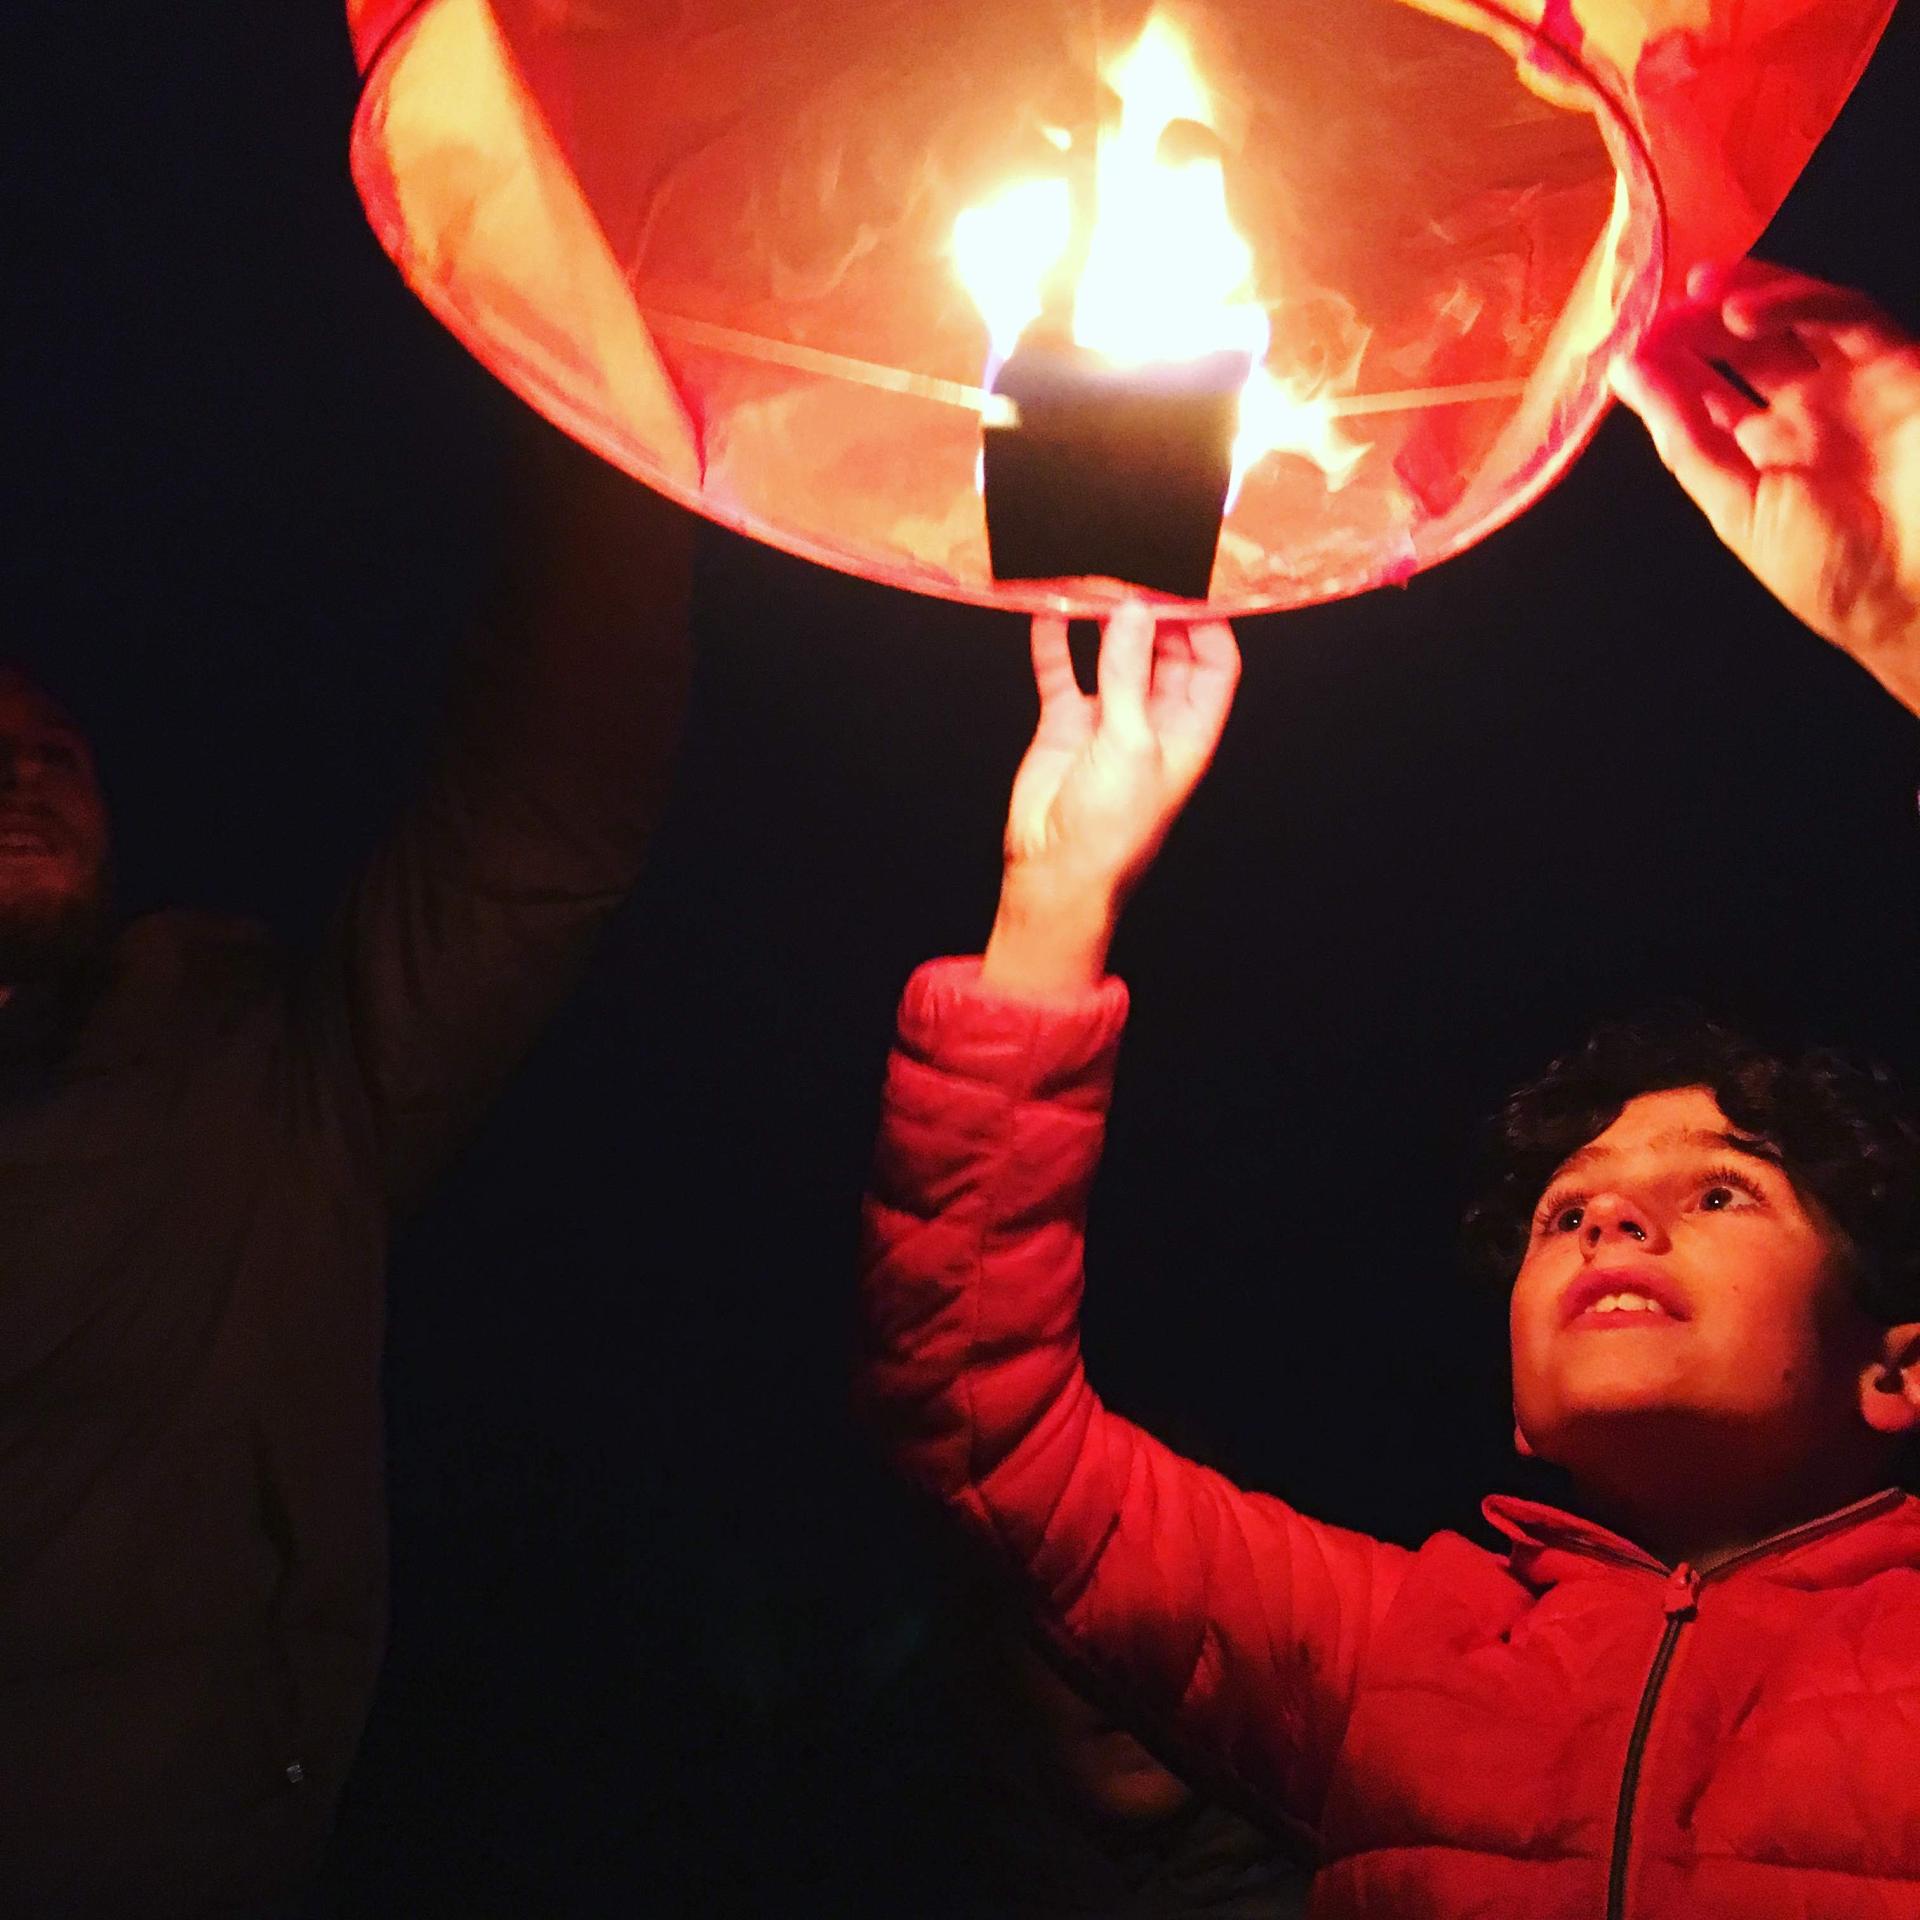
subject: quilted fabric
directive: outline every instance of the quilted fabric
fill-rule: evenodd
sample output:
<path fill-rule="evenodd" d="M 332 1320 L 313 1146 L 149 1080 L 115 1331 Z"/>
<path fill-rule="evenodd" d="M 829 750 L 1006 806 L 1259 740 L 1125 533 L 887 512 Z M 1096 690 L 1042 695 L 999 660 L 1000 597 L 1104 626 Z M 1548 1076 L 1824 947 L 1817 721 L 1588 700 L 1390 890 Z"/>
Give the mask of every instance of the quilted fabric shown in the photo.
<path fill-rule="evenodd" d="M 1014 1565 L 1062 1652 L 1096 1687 L 1127 1697 L 1143 1732 L 1218 1784 L 1310 1832 L 1323 1860 L 1313 1915 L 1590 1920 L 1613 1913 L 1687 1920 L 1920 1920 L 1920 1501 L 1889 1491 L 1695 1579 L 1580 1518 L 1516 1500 L 1488 1502 L 1504 1553 L 1443 1532 L 1413 1552 L 1317 1522 L 1178 1456 L 1102 1405 L 1083 1376 L 1078 1341 L 1083 1225 L 1127 999 L 1119 982 L 1074 1005 L 1015 1004 L 982 993 L 972 961 L 924 967 L 906 992 L 867 1215 L 863 1395 L 901 1465 Z M 1634 1723 L 1650 1713 L 1636 1776 L 1628 1780 Z"/>

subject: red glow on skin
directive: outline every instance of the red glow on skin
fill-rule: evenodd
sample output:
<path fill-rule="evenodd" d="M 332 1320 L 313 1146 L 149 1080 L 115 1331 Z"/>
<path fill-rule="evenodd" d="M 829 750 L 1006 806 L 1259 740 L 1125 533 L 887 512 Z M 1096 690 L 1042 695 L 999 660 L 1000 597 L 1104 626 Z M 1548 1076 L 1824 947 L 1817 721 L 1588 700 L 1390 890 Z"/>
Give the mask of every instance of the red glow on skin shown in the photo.
<path fill-rule="evenodd" d="M 98 886 L 108 847 L 108 817 L 91 752 L 84 738 L 50 699 L 19 675 L 0 668 L 0 916 L 56 916 Z M 0 980 L 0 1004 L 10 995 L 10 984 Z"/>
<path fill-rule="evenodd" d="M 1571 1471 L 1590 1504 L 1656 1552 L 1680 1539 L 1697 1559 L 1701 1526 L 1759 1535 L 1871 1492 L 1885 1477 L 1884 1445 L 1861 1415 L 1862 1380 L 1872 1376 L 1885 1332 L 1854 1301 L 1844 1238 L 1816 1203 L 1799 1193 L 1767 1145 L 1742 1138 L 1704 1087 L 1639 1096 L 1548 1185 L 1511 1298 L 1510 1320 L 1517 1427 L 1529 1449 Z M 1678 1304 L 1685 1316 L 1630 1311 L 1597 1316 L 1590 1307 L 1609 1292 L 1632 1292 L 1636 1274 L 1656 1300 Z"/>

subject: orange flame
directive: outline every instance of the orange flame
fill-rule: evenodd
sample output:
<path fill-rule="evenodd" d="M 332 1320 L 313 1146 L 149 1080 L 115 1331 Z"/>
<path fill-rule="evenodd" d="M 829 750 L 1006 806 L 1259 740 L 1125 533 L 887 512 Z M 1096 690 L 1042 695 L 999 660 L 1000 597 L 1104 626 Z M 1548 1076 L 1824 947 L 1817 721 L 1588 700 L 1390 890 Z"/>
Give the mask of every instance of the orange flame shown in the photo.
<path fill-rule="evenodd" d="M 1121 366 L 1192 359 L 1223 350 L 1247 353 L 1254 368 L 1243 392 L 1234 455 L 1233 496 L 1245 472 L 1269 451 L 1300 453 L 1319 466 L 1330 487 L 1342 486 L 1366 448 L 1341 434 L 1329 403 L 1304 383 L 1278 377 L 1263 364 L 1270 337 L 1268 314 L 1255 295 L 1253 249 L 1231 222 L 1221 159 L 1200 140 L 1168 142 L 1168 130 L 1180 123 L 1217 133 L 1213 107 L 1179 30 L 1155 12 L 1134 44 L 1103 75 L 1121 104 L 1118 119 L 1099 134 L 1095 161 L 1093 216 L 1072 298 L 1072 336 L 1077 345 Z M 1048 285 L 1075 243 L 1073 195 L 1063 174 L 1014 182 L 957 219 L 952 243 L 956 271 L 987 326 L 991 364 L 1003 362 L 1047 305 Z"/>

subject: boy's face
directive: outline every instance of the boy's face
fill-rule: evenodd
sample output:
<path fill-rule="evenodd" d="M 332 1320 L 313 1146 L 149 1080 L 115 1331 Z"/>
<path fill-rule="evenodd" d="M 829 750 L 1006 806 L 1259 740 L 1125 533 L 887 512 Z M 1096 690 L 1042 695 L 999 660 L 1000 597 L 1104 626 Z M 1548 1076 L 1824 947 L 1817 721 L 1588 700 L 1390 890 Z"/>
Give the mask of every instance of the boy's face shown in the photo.
<path fill-rule="evenodd" d="M 1798 1195 L 1766 1145 L 1739 1136 L 1705 1088 L 1645 1094 L 1629 1102 L 1610 1126 L 1564 1164 L 1541 1198 L 1510 1306 L 1516 1417 L 1531 1449 L 1585 1478 L 1609 1479 L 1631 1460 L 1634 1439 L 1706 1426 L 1725 1431 L 1728 1459 L 1787 1467 L 1860 1426 L 1861 1377 L 1877 1351 L 1881 1331 L 1851 1299 L 1842 1237 L 1811 1201 Z"/>

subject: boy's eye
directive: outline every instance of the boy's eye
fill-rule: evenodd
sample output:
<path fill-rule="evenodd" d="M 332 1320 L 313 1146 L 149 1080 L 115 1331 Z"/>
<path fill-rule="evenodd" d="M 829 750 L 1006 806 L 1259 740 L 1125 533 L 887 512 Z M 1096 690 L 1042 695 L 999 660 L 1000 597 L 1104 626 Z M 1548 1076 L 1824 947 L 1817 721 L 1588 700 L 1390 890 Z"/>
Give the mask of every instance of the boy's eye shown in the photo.
<path fill-rule="evenodd" d="M 1578 1231 L 1584 1219 L 1584 1203 L 1577 1201 L 1555 1199 L 1549 1201 L 1542 1209 L 1539 1219 L 1539 1230 L 1548 1234 L 1564 1234 Z"/>
<path fill-rule="evenodd" d="M 1759 1183 L 1741 1171 L 1731 1168 L 1716 1168 L 1707 1173 L 1699 1192 L 1699 1205 L 1703 1211 L 1721 1212 L 1764 1203 L 1764 1195 Z"/>

